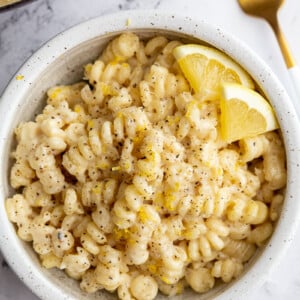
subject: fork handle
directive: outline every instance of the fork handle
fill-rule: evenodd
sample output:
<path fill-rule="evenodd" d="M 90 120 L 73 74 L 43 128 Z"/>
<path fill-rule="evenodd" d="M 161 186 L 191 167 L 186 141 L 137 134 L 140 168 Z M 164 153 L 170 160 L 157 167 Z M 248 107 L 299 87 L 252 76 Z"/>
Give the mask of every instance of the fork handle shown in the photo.
<path fill-rule="evenodd" d="M 275 22 L 272 26 L 276 36 L 288 70 L 292 84 L 293 89 L 291 94 L 293 103 L 299 119 L 300 119 L 300 69 L 297 65 L 295 60 L 291 52 L 290 48 L 286 39 L 278 23 L 278 20 L 276 16 Z"/>
<path fill-rule="evenodd" d="M 286 64 L 287 68 L 291 68 L 295 66 L 296 64 L 295 59 L 294 59 L 291 51 L 287 41 L 284 34 L 280 28 L 277 21 L 277 23 L 275 25 L 274 31 L 276 36 L 282 53 Z"/>
<path fill-rule="evenodd" d="M 291 97 L 295 99 L 292 99 L 299 118 L 300 118 L 300 70 L 299 66 L 296 65 L 292 67 L 288 69 L 288 70 L 290 77 L 294 90 L 293 96 Z"/>

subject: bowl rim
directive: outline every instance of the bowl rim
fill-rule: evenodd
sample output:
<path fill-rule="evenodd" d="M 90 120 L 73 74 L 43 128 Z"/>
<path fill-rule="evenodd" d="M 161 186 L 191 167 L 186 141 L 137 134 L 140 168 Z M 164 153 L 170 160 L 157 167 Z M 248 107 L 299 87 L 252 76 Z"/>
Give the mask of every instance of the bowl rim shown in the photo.
<path fill-rule="evenodd" d="M 24 76 L 23 80 L 18 81 L 13 76 L 0 99 L 0 119 L 3 123 L 0 127 L 0 141 L 4 144 L 9 138 L 9 124 L 13 118 L 14 112 L 32 83 L 37 81 L 40 74 L 61 55 L 75 46 L 104 34 L 123 31 L 133 31 L 145 29 L 156 30 L 161 29 L 187 35 L 193 38 L 202 40 L 228 54 L 245 68 L 260 85 L 265 94 L 269 97 L 277 114 L 278 120 L 282 129 L 287 154 L 288 182 L 286 192 L 286 200 L 276 229 L 271 239 L 262 253 L 255 263 L 255 267 L 250 269 L 237 281 L 214 299 L 234 299 L 246 296 L 249 291 L 263 284 L 269 274 L 283 256 L 294 237 L 296 229 L 300 219 L 300 202 L 295 200 L 300 193 L 300 189 L 297 185 L 296 180 L 299 176 L 300 130 L 299 121 L 289 96 L 274 73 L 260 57 L 243 42 L 231 34 L 218 27 L 197 19 L 180 14 L 154 10 L 137 10 L 133 11 L 125 11 L 97 17 L 76 25 L 57 35 L 45 44 L 30 57 L 16 73 Z M 1 223 L 0 230 L 0 248 L 5 258 L 14 271 L 37 296 L 44 299 L 77 299 L 60 289 L 44 277 L 38 267 L 33 266 L 15 232 L 13 225 L 8 221 L 4 207 L 5 198 L 3 185 L 4 179 L 4 172 L 0 172 L 0 215 Z M 3 147 L 0 147 L 0 159 L 4 157 Z M 13 96 L 15 100 L 11 101 Z"/>

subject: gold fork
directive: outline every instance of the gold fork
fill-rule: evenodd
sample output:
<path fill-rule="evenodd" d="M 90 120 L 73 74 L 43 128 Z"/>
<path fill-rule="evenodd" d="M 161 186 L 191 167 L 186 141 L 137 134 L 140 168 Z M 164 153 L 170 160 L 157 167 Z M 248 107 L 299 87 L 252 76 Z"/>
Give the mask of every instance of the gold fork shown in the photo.
<path fill-rule="evenodd" d="M 18 2 L 23 1 L 21 0 L 0 0 L 0 8 L 14 4 L 16 4 Z"/>
<path fill-rule="evenodd" d="M 276 36 L 282 53 L 292 81 L 295 89 L 297 99 L 295 99 L 299 107 L 295 107 L 298 111 L 300 108 L 300 104 L 298 103 L 300 100 L 300 70 L 295 61 L 293 57 L 287 42 L 280 28 L 277 16 L 278 11 L 281 6 L 284 2 L 284 0 L 238 0 L 238 2 L 243 11 L 251 15 L 260 17 L 265 19 L 271 26 Z"/>

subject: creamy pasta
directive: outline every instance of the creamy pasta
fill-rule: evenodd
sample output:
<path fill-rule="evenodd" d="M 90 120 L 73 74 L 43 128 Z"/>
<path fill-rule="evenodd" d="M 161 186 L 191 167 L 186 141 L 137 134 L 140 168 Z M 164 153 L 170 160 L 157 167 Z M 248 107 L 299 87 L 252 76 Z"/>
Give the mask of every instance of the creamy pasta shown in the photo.
<path fill-rule="evenodd" d="M 17 145 L 13 153 L 15 161 L 11 170 L 11 185 L 17 192 L 6 200 L 6 208 L 9 219 L 16 224 L 19 237 L 32 244 L 44 267 L 62 269 L 71 277 L 80 281 L 80 288 L 90 294 L 103 289 L 116 293 L 120 299 L 152 300 L 159 292 L 170 296 L 182 293 L 189 285 L 195 292 L 203 293 L 211 289 L 218 282 L 229 282 L 240 275 L 245 265 L 272 234 L 274 225 L 280 214 L 286 180 L 285 154 L 282 140 L 278 130 L 229 144 L 222 140 L 219 129 L 220 109 L 219 101 L 206 99 L 194 93 L 179 68 L 171 51 L 182 43 L 158 36 L 146 41 L 131 33 L 123 33 L 110 42 L 95 62 L 85 66 L 83 80 L 77 84 L 56 86 L 48 90 L 47 104 L 34 121 L 22 123 L 15 130 Z"/>

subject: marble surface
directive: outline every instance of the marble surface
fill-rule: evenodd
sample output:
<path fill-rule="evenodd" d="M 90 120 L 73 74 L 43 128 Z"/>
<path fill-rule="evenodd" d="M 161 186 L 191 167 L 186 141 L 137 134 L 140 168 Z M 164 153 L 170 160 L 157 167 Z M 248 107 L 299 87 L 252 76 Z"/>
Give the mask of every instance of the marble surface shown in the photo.
<path fill-rule="evenodd" d="M 0 13 L 0 96 L 9 81 L 24 61 L 46 41 L 60 32 L 73 25 L 93 17 L 115 12 L 121 10 L 148 9 L 156 9 L 168 11 L 171 7 L 173 12 L 180 12 L 198 19 L 203 19 L 223 27 L 240 38 L 257 52 L 271 67 L 289 91 L 291 87 L 286 69 L 274 36 L 269 26 L 262 20 L 244 15 L 235 0 L 111 0 L 107 1 L 95 0 L 38 0 L 21 7 Z M 296 237 L 283 259 L 263 286 L 251 292 L 247 300 L 263 299 L 262 300 L 300 299 L 300 227 Z M 300 0 L 287 0 L 281 10 L 279 16 L 280 22 L 296 59 L 300 63 Z M 0 253 L 0 300 L 38 300 L 35 296 L 29 291 L 10 269 Z"/>

